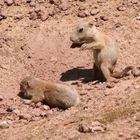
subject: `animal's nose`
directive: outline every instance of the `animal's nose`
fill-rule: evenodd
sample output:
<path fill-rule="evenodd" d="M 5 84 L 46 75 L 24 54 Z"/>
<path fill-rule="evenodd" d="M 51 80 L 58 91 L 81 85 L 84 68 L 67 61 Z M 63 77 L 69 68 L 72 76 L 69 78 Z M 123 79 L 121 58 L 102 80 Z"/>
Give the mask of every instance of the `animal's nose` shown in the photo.
<path fill-rule="evenodd" d="M 73 43 L 73 37 L 71 35 L 70 39 Z"/>

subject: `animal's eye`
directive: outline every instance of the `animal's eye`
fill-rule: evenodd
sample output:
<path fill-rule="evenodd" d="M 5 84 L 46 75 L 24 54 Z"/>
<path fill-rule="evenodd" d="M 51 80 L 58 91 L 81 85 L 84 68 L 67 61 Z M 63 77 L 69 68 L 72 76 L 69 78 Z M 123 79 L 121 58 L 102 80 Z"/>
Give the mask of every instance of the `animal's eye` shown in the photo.
<path fill-rule="evenodd" d="M 83 30 L 83 28 L 80 28 L 79 31 L 80 34 Z"/>

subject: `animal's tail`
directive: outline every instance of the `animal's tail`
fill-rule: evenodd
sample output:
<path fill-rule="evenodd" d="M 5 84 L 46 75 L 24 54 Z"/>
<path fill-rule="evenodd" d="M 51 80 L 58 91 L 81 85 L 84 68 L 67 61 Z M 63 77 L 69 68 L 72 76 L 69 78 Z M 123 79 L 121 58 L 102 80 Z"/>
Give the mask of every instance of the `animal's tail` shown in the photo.
<path fill-rule="evenodd" d="M 119 78 L 121 78 L 127 75 L 129 71 L 133 69 L 133 66 L 128 66 L 125 68 L 120 72 L 116 72 L 112 74 L 112 77 Z"/>

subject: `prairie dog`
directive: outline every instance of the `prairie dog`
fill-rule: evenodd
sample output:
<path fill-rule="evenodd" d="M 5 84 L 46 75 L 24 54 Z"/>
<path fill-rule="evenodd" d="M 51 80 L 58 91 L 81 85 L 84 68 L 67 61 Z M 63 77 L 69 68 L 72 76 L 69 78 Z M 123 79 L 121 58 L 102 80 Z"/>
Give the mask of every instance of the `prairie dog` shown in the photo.
<path fill-rule="evenodd" d="M 97 74 L 95 73 L 98 72 L 102 73 L 106 81 L 112 81 L 116 80 L 112 77 L 119 78 L 120 78 L 124 76 L 128 71 L 132 69 L 132 67 L 130 66 L 126 67 L 122 72 L 118 73 L 113 73 L 118 57 L 119 51 L 114 40 L 110 37 L 98 30 L 92 23 L 85 22 L 80 24 L 74 29 L 74 31 L 71 36 L 70 39 L 73 43 L 78 43 L 82 44 L 80 50 L 91 49 L 93 52 L 95 62 L 94 65 L 94 78 Z"/>
<path fill-rule="evenodd" d="M 42 101 L 44 101 L 49 105 L 53 107 L 57 107 L 65 109 L 79 104 L 80 100 L 79 96 L 76 90 L 68 86 L 56 83 L 50 82 L 52 81 L 48 81 L 40 80 L 40 79 L 28 76 L 29 77 L 24 78 L 20 83 L 20 89 L 22 96 L 30 99 L 34 102 L 36 103 Z"/>

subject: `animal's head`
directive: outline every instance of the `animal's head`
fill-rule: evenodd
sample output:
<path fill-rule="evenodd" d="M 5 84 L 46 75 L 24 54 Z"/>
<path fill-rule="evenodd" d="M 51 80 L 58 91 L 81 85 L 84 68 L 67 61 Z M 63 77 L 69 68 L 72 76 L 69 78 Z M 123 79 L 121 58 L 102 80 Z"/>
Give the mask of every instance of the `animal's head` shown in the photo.
<path fill-rule="evenodd" d="M 44 82 L 43 84 L 42 80 L 40 80 L 37 78 L 31 77 L 29 76 L 25 78 L 21 81 L 20 85 L 20 89 L 21 93 L 20 91 L 20 96 L 27 99 L 30 99 L 35 103 L 42 101 L 44 98 L 43 89 L 44 91 Z"/>
<path fill-rule="evenodd" d="M 35 80 L 35 79 L 31 77 L 27 77 L 23 79 L 20 83 L 20 92 L 21 90 L 20 94 L 23 98 L 32 99 L 34 92 L 35 88 L 34 90 L 35 86 L 34 82 Z"/>
<path fill-rule="evenodd" d="M 70 40 L 74 43 L 81 43 L 79 44 L 85 43 L 89 43 L 93 41 L 93 37 L 95 33 L 96 35 L 97 30 L 95 26 L 94 27 L 93 23 L 89 22 L 86 22 L 82 23 L 78 24 L 78 25 L 74 30 L 70 38 Z"/>

